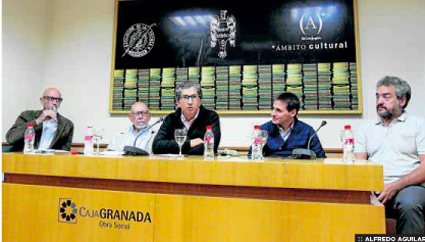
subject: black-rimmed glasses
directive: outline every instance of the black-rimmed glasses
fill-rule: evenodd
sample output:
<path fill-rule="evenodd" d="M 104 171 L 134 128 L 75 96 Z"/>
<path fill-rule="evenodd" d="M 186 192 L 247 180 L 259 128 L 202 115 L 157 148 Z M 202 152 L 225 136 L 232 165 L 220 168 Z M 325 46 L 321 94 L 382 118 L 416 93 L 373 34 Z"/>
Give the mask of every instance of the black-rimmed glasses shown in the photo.
<path fill-rule="evenodd" d="M 51 102 L 55 101 L 59 102 L 59 103 L 63 101 L 63 100 L 62 98 L 58 98 L 50 96 L 43 96 L 42 98 L 46 100 Z"/>

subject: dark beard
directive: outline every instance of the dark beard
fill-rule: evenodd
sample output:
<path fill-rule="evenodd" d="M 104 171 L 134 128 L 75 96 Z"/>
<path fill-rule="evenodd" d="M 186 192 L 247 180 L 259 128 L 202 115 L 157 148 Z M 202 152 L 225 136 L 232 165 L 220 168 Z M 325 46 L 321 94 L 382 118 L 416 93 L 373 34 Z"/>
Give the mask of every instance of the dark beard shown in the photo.
<path fill-rule="evenodd" d="M 393 118 L 394 114 L 401 112 L 402 112 L 402 109 L 399 107 L 395 107 L 394 109 L 390 110 L 389 110 L 383 106 L 377 106 L 377 110 L 378 111 L 378 109 L 381 108 L 385 108 L 386 110 L 386 112 L 384 113 L 380 113 L 378 112 L 377 111 L 378 116 L 382 118 L 382 119 L 389 120 Z"/>

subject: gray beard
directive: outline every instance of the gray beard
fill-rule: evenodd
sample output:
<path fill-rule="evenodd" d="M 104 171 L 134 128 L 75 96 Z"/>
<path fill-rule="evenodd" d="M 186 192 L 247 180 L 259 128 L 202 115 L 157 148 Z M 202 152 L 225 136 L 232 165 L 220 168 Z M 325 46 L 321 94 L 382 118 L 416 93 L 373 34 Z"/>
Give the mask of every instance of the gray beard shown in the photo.
<path fill-rule="evenodd" d="M 382 119 L 389 120 L 393 118 L 395 114 L 401 113 L 404 111 L 400 108 L 402 107 L 397 106 L 399 107 L 393 108 L 395 109 L 389 110 L 387 109 L 385 113 L 378 113 L 378 116 L 382 118 Z"/>

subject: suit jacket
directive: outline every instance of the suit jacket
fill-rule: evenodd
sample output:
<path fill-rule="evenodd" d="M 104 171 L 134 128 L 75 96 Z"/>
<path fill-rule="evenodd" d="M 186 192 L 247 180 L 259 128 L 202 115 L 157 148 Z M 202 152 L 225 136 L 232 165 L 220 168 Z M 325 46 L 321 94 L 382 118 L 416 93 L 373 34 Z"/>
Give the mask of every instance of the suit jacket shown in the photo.
<path fill-rule="evenodd" d="M 207 109 L 201 105 L 199 115 L 193 123 L 187 133 L 187 138 L 182 147 L 182 154 L 203 155 L 205 146 L 201 145 L 191 148 L 190 145 L 190 140 L 198 138 L 204 139 L 204 135 L 206 131 L 207 126 L 213 126 L 214 142 L 214 152 L 217 153 L 221 135 L 219 117 L 217 113 Z M 168 153 L 179 154 L 179 147 L 177 143 L 174 139 L 174 131 L 177 129 L 181 129 L 186 128 L 181 120 L 181 109 L 179 108 L 173 113 L 167 115 L 154 140 L 152 149 L 154 154 L 164 154 Z"/>
<path fill-rule="evenodd" d="M 41 114 L 43 110 L 28 110 L 21 113 L 16 120 L 13 126 L 9 130 L 6 135 L 7 142 L 13 145 L 13 151 L 22 151 L 24 146 L 24 135 L 26 130 L 29 123 L 33 123 L 36 134 L 35 141 L 35 148 L 38 148 L 42 133 L 43 129 L 43 122 L 39 125 L 36 124 L 36 120 Z M 68 119 L 58 113 L 57 117 L 58 121 L 57 129 L 54 137 L 49 148 L 51 149 L 66 150 L 70 150 L 72 142 L 74 126 L 72 122 Z"/>

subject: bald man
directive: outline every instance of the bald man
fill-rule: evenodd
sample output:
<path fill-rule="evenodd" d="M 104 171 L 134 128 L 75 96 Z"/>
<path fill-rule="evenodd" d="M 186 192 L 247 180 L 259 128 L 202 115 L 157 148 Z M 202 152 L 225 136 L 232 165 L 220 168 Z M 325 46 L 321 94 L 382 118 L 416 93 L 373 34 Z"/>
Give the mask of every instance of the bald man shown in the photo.
<path fill-rule="evenodd" d="M 29 123 L 33 123 L 36 134 L 35 143 L 35 148 L 42 150 L 48 149 L 65 150 L 70 150 L 72 142 L 74 126 L 72 122 L 57 112 L 63 99 L 61 98 L 61 94 L 59 90 L 55 88 L 47 88 L 40 99 L 41 104 L 43 108 L 42 110 L 28 110 L 21 113 L 13 125 L 6 134 L 6 138 L 7 142 L 13 145 L 13 151 L 22 151 L 24 146 L 24 134 Z"/>
<path fill-rule="evenodd" d="M 151 154 L 152 152 L 152 143 L 156 133 L 154 130 L 149 129 L 149 122 L 152 116 L 148 109 L 147 105 L 142 102 L 135 102 L 131 108 L 131 113 L 127 116 L 132 124 L 130 127 L 123 132 L 116 134 L 107 148 L 107 150 L 110 150 L 122 152 L 125 146 L 134 146 L 138 148 L 142 149 Z M 136 137 L 138 137 L 135 145 Z"/>

